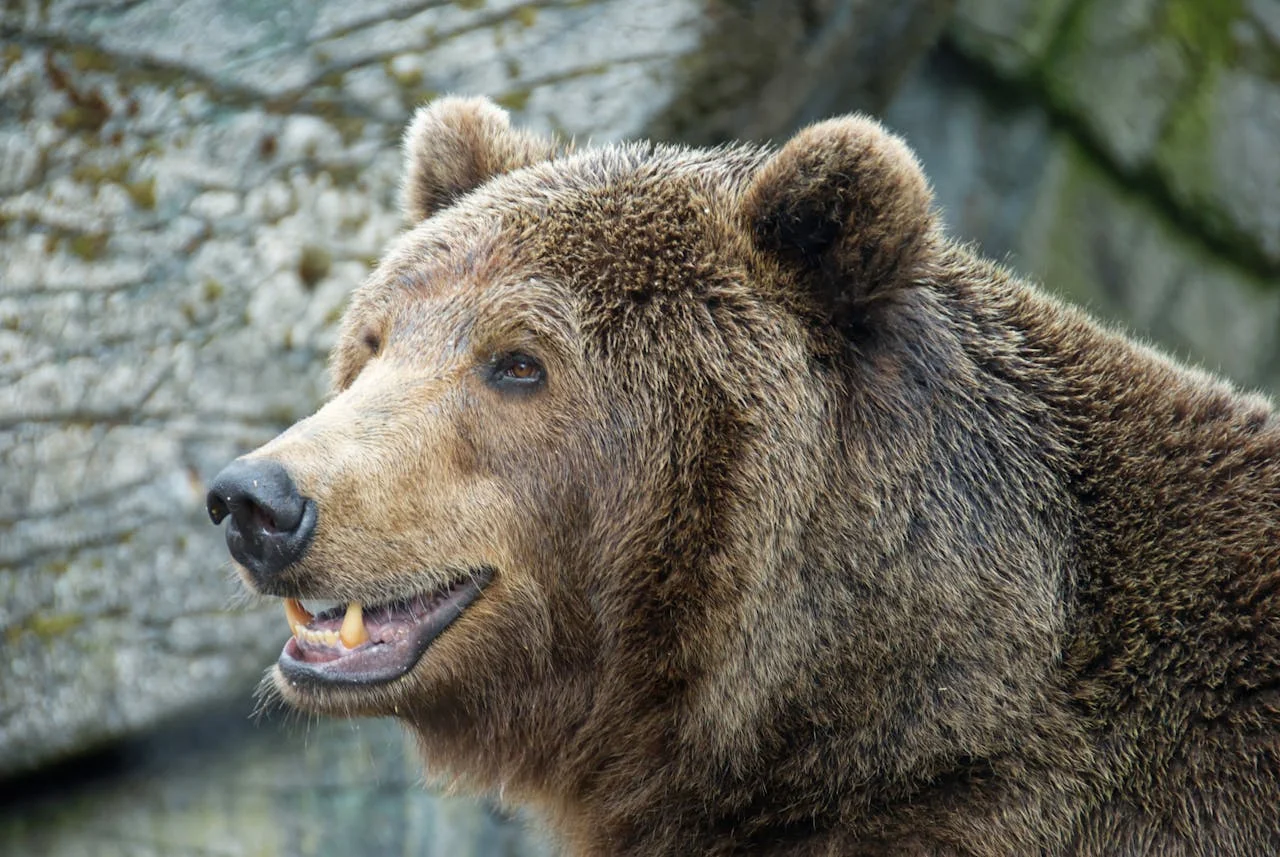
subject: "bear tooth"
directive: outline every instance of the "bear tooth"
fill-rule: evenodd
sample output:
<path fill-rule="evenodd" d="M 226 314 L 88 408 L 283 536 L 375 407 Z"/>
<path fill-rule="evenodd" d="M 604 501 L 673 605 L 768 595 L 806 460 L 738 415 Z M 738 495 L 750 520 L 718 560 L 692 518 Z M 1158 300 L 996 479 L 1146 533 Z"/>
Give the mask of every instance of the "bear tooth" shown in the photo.
<path fill-rule="evenodd" d="M 352 601 L 348 604 L 346 612 L 341 628 L 340 637 L 344 646 L 349 649 L 353 649 L 366 642 L 370 639 L 363 620 L 361 603 Z"/>
<path fill-rule="evenodd" d="M 299 634 L 299 629 L 309 624 L 314 618 L 297 599 L 287 598 L 284 601 L 285 614 L 292 633 L 296 638 Z"/>

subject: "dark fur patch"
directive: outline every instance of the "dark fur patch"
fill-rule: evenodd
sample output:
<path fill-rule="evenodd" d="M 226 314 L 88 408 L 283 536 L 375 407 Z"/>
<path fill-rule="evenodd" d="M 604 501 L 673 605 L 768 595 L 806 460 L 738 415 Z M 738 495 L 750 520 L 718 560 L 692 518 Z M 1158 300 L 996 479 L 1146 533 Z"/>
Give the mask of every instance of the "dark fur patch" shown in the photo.
<path fill-rule="evenodd" d="M 917 276 L 917 257 L 926 234 L 932 229 L 931 195 L 924 177 L 907 147 L 869 118 L 851 117 L 819 123 L 802 131 L 759 171 L 747 192 L 742 208 L 748 229 L 762 250 L 776 256 L 812 293 L 819 307 L 840 327 L 852 323 L 859 307 Z"/>

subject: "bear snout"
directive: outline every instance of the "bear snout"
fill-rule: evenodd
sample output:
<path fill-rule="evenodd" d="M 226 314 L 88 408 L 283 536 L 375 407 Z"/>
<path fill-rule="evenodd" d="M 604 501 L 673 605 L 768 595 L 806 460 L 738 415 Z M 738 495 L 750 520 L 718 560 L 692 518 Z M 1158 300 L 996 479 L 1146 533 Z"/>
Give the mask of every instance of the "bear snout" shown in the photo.
<path fill-rule="evenodd" d="M 206 500 L 207 512 L 215 525 L 229 518 L 225 539 L 232 556 L 250 575 L 258 589 L 269 592 L 276 577 L 304 555 L 315 532 L 317 520 L 317 507 L 315 502 L 301 496 L 292 478 L 284 466 L 275 461 L 237 459 L 221 471 L 211 484 Z"/>

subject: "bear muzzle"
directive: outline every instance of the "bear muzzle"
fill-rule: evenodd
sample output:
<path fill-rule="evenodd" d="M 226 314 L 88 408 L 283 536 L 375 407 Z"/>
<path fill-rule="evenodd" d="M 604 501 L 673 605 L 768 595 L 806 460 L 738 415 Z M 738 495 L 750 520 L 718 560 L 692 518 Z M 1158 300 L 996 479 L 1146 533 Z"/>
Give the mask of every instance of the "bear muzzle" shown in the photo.
<path fill-rule="evenodd" d="M 422 590 L 385 603 L 366 604 L 356 601 L 312 615 L 301 602 L 296 575 L 288 570 L 304 558 L 317 532 L 318 502 L 302 496 L 285 465 L 267 458 L 244 458 L 230 463 L 211 483 L 206 499 L 207 512 L 215 525 L 227 522 L 226 541 L 231 554 L 258 592 L 282 597 L 291 635 L 279 657 L 278 668 L 292 687 L 327 685 L 370 685 L 392 681 L 410 670 L 439 635 L 470 606 L 493 577 L 493 569 L 484 565 L 460 571 L 441 571 L 424 581 Z"/>
<path fill-rule="evenodd" d="M 237 459 L 221 471 L 211 484 L 206 499 L 206 509 L 215 526 L 229 517 L 225 538 L 233 559 L 244 568 L 259 591 L 274 594 L 275 584 L 283 571 L 303 557 L 315 533 L 318 515 L 316 503 L 301 496 L 288 471 L 278 462 L 265 459 Z"/>
<path fill-rule="evenodd" d="M 277 662 L 282 675 L 292 687 L 336 685 L 367 686 L 393 681 L 411 670 L 440 635 L 461 616 L 493 578 L 493 569 L 483 567 L 455 575 L 446 583 L 419 594 L 386 603 L 367 605 L 354 601 L 313 615 L 298 599 L 285 599 L 285 613 L 292 633 Z"/>

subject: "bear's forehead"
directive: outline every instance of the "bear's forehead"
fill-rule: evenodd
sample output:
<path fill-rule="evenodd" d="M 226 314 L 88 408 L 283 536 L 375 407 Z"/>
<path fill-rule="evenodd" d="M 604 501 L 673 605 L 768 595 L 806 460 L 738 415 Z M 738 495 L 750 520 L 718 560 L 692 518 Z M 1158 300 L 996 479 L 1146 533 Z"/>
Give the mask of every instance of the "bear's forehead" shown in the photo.
<path fill-rule="evenodd" d="M 620 146 L 543 163 L 496 178 L 405 234 L 368 285 L 372 291 L 445 299 L 467 292 L 478 301 L 482 291 L 524 281 L 549 280 L 588 297 L 641 298 L 688 291 L 721 271 L 738 229 L 735 213 L 740 190 L 763 156 L 758 150 L 743 148 L 704 151 L 652 146 Z"/>

